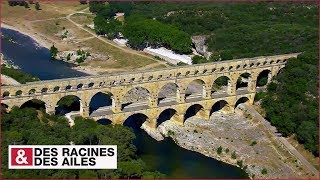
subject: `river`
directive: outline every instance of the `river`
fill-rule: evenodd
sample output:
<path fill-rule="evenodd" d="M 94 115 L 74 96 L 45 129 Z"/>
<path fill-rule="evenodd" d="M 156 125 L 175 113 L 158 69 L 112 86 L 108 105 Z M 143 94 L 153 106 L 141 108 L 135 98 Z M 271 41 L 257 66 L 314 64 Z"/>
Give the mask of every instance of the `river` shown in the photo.
<path fill-rule="evenodd" d="M 248 178 L 247 174 L 239 168 L 216 160 L 205 156 L 199 153 L 187 150 L 177 146 L 173 140 L 169 138 L 159 142 L 150 137 L 146 132 L 138 127 L 133 127 L 135 133 L 137 138 L 134 143 L 137 147 L 139 157 L 145 161 L 150 169 L 157 170 L 167 175 L 168 178 Z M 72 65 L 61 61 L 51 60 L 49 50 L 38 45 L 33 39 L 18 32 L 12 30 L 1 28 L 2 34 L 2 41 L 1 48 L 5 58 L 8 59 L 9 63 L 16 65 L 23 71 L 38 77 L 42 80 L 46 80 L 71 77 L 86 76 L 87 74 L 72 69 Z M 105 103 L 98 101 L 104 98 L 96 98 L 97 99 L 96 105 L 102 105 Z"/>

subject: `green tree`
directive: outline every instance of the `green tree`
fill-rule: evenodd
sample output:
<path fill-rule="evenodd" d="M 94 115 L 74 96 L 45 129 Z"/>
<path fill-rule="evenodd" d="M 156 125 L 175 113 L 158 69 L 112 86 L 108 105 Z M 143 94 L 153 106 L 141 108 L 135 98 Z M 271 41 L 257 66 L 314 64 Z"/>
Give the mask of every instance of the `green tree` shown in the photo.
<path fill-rule="evenodd" d="M 236 159 L 237 157 L 235 151 L 233 151 L 231 155 L 232 160 L 233 159 Z"/>
<path fill-rule="evenodd" d="M 208 60 L 204 57 L 197 55 L 196 55 L 192 57 L 192 64 L 199 64 L 208 62 Z"/>
<path fill-rule="evenodd" d="M 122 26 L 121 22 L 113 18 L 109 19 L 105 19 L 103 16 L 99 15 L 98 15 L 94 18 L 95 30 L 97 34 L 100 34 L 107 35 L 107 37 L 111 39 L 116 37 L 117 35 L 121 30 Z"/>
<path fill-rule="evenodd" d="M 122 31 L 124 36 L 129 40 L 129 44 L 132 48 L 139 49 L 143 49 L 148 46 L 157 47 L 163 46 L 179 53 L 190 53 L 191 51 L 192 44 L 190 35 L 180 30 L 175 26 L 162 23 L 156 20 L 147 19 L 142 16 L 133 15 L 125 18 L 125 23 Z"/>
<path fill-rule="evenodd" d="M 82 179 L 94 178 L 98 178 L 97 175 L 98 174 L 94 171 L 90 170 L 80 170 L 79 173 L 79 178 Z"/>
<path fill-rule="evenodd" d="M 36 2 L 35 5 L 35 9 L 37 10 L 41 10 L 39 2 Z"/>
<path fill-rule="evenodd" d="M 220 155 L 222 152 L 222 147 L 220 145 L 217 149 L 217 153 Z"/>
<path fill-rule="evenodd" d="M 87 4 L 87 0 L 80 0 L 80 2 L 79 0 L 80 4 Z"/>
<path fill-rule="evenodd" d="M 25 8 L 29 8 L 29 4 L 26 2 L 25 1 L 24 6 Z"/>
<path fill-rule="evenodd" d="M 50 48 L 50 52 L 51 58 L 55 58 L 57 56 L 58 50 L 53 44 Z"/>
<path fill-rule="evenodd" d="M 66 59 L 69 61 L 71 58 L 71 54 L 69 52 Z"/>

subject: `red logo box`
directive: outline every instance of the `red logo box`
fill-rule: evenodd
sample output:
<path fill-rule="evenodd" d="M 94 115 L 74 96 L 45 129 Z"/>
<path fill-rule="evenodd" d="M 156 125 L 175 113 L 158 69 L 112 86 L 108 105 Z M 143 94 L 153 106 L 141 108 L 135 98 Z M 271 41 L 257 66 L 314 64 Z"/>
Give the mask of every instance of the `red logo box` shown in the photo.
<path fill-rule="evenodd" d="M 11 166 L 32 166 L 33 164 L 33 148 L 11 148 Z"/>

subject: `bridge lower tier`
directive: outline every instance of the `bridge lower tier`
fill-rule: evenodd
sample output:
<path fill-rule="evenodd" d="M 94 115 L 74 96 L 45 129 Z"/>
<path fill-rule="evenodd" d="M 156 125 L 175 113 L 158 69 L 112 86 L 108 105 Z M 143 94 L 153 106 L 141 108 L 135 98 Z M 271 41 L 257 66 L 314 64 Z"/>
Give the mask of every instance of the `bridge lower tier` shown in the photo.
<path fill-rule="evenodd" d="M 183 103 L 170 103 L 171 101 L 167 103 L 168 105 L 163 104 L 162 106 L 154 107 L 150 107 L 144 104 L 143 102 L 135 105 L 128 111 L 122 111 L 115 114 L 111 109 L 107 108 L 97 111 L 92 114 L 88 117 L 97 121 L 101 119 L 106 119 L 110 120 L 114 124 L 122 124 L 131 116 L 135 114 L 144 114 L 147 118 L 146 124 L 152 128 L 156 128 L 158 123 L 157 121 L 160 115 L 166 110 L 170 109 L 174 114 L 172 115 L 170 120 L 173 120 L 179 124 L 183 125 L 186 118 L 185 115 L 188 110 L 194 111 L 194 115 L 204 119 L 208 120 L 213 112 L 216 110 L 223 110 L 229 112 L 234 112 L 234 110 L 239 104 L 243 103 L 252 104 L 254 99 L 255 93 L 247 93 L 243 94 L 239 94 L 231 96 L 223 97 L 218 97 L 210 99 L 200 99 L 195 97 L 196 101 L 191 101 Z M 72 117 L 77 116 L 76 114 Z"/>

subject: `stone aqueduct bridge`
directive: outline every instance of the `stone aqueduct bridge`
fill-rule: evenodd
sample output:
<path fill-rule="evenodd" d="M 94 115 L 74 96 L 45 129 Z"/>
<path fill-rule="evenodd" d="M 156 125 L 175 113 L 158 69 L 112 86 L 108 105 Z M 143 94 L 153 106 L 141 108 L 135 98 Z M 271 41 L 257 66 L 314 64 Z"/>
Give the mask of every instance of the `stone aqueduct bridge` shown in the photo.
<path fill-rule="evenodd" d="M 47 113 L 54 113 L 58 102 L 63 97 L 69 95 L 74 95 L 80 98 L 80 115 L 84 117 L 92 117 L 95 121 L 103 118 L 111 120 L 113 124 L 123 124 L 128 117 L 134 114 L 140 113 L 146 115 L 147 119 L 146 124 L 154 129 L 157 125 L 157 120 L 160 114 L 165 110 L 170 109 L 174 111 L 171 119 L 183 125 L 185 112 L 192 106 L 197 105 L 201 107 L 195 115 L 208 119 L 210 115 L 212 107 L 218 103 L 224 102 L 225 106 L 225 110 L 233 111 L 239 101 L 252 104 L 257 89 L 256 82 L 259 75 L 262 71 L 268 71 L 268 82 L 274 76 L 278 74 L 279 70 L 284 67 L 288 59 L 293 57 L 297 57 L 298 53 L 290 54 L 240 59 L 196 65 L 133 72 L 107 75 L 81 77 L 34 82 L 15 86 L 2 86 L 2 104 L 7 105 L 9 110 L 14 106 L 20 107 L 23 103 L 33 99 L 44 101 Z M 123 100 L 126 93 L 130 90 L 137 87 L 145 88 L 149 93 L 149 98 L 147 104 L 126 109 L 122 109 Z M 112 94 L 112 107 L 106 111 L 89 115 L 89 104 L 93 96 L 99 92 Z M 174 83 L 177 87 L 176 95 L 173 100 L 165 103 L 158 103 L 158 96 L 161 88 L 170 83 Z M 199 81 L 202 85 L 202 93 L 198 97 L 186 99 L 186 92 L 188 85 L 194 81 Z M 216 79 L 223 76 L 228 78 L 227 90 L 219 94 L 212 94 L 212 87 Z M 244 73 L 249 73 L 248 83 L 246 88 L 240 91 L 236 90 L 237 79 Z"/>

